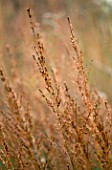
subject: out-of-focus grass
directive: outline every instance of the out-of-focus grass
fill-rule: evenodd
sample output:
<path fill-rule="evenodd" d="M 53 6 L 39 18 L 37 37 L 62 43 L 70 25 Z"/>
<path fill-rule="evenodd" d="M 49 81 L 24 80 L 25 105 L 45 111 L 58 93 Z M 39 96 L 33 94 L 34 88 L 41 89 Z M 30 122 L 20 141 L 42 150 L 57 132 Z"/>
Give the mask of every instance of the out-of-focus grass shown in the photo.
<path fill-rule="evenodd" d="M 22 53 L 26 53 L 25 49 L 31 53 L 30 46 L 27 44 L 31 44 L 30 36 L 28 28 L 28 25 L 25 8 L 30 4 L 33 9 L 37 19 L 41 24 L 44 35 L 43 35 L 46 40 L 47 45 L 49 50 L 49 55 L 52 53 L 53 58 L 49 59 L 52 66 L 54 59 L 58 65 L 58 66 L 62 67 L 66 69 L 66 65 L 67 55 L 65 56 L 66 47 L 67 47 L 66 33 L 68 29 L 66 22 L 66 17 L 70 15 L 75 29 L 75 32 L 80 40 L 81 44 L 80 45 L 83 51 L 85 58 L 85 66 L 90 67 L 91 60 L 93 60 L 93 63 L 91 67 L 90 77 L 90 81 L 94 82 L 97 87 L 99 91 L 104 92 L 110 102 L 112 101 L 111 80 L 112 82 L 112 72 L 110 68 L 112 67 L 112 25 L 111 21 L 112 15 L 112 6 L 106 1 L 102 1 L 77 0 L 73 1 L 73 0 L 68 1 L 66 0 L 61 2 L 48 0 L 45 4 L 44 1 L 32 1 L 32 3 L 28 3 L 27 1 L 18 1 L 16 2 L 12 0 L 10 1 L 0 1 L 1 9 L 1 24 L 0 22 L 1 37 L 0 41 L 3 60 L 5 60 L 6 56 L 5 52 L 5 46 L 8 42 L 15 52 L 14 54 L 18 61 L 18 64 L 22 66 L 23 61 L 22 57 Z M 27 47 L 23 49 L 23 44 Z M 62 72 L 63 76 L 64 76 L 64 71 Z M 5 63 L 8 65 L 8 62 Z M 108 80 L 108 84 L 106 83 Z"/>

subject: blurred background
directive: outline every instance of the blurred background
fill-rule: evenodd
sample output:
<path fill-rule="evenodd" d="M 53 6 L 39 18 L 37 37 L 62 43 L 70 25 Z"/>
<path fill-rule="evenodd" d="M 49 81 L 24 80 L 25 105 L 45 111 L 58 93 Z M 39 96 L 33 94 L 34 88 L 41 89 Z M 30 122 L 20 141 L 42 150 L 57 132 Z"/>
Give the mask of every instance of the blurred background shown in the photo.
<path fill-rule="evenodd" d="M 42 40 L 45 45 L 48 57 L 49 67 L 58 68 L 60 69 L 60 72 L 64 80 L 67 74 L 67 70 L 70 66 L 68 57 L 69 53 L 68 51 L 70 42 L 69 29 L 66 17 L 70 15 L 76 36 L 79 40 L 81 49 L 82 49 L 84 56 L 84 61 L 85 67 L 87 67 L 89 71 L 90 84 L 95 84 L 98 90 L 100 95 L 106 97 L 111 104 L 112 100 L 112 0 L 34 0 L 30 1 L 26 0 L 0 0 L 0 57 L 1 61 L 0 66 L 4 68 L 8 76 L 12 77 L 20 77 L 25 80 L 26 87 L 28 83 L 33 89 L 34 85 L 34 76 L 33 78 L 34 69 L 32 65 L 32 57 L 33 50 L 32 35 L 29 22 L 29 19 L 26 11 L 27 7 L 31 7 L 33 16 L 36 22 L 37 31 L 41 32 Z M 20 80 L 16 78 L 16 82 Z M 13 82 L 15 80 L 12 78 Z"/>

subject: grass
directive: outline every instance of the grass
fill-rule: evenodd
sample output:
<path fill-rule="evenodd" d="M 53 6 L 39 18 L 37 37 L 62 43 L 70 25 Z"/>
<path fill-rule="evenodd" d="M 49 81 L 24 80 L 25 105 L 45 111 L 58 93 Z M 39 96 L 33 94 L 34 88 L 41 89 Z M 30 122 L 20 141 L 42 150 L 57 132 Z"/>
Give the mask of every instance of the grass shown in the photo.
<path fill-rule="evenodd" d="M 12 55 L 11 67 L 13 67 L 12 76 L 9 81 L 3 69 L 0 69 L 1 85 L 2 92 L 1 90 L 0 119 L 0 165 L 1 169 L 22 170 L 30 169 L 33 170 L 60 170 L 93 170 L 97 169 L 106 170 L 112 170 L 112 112 L 111 107 L 105 99 L 101 98 L 95 87 L 89 85 L 89 74 L 84 67 L 83 55 L 78 41 L 76 37 L 69 17 L 67 18 L 69 31 L 69 48 L 65 45 L 70 63 L 70 70 L 66 69 L 65 76 L 66 74 L 66 81 L 63 81 L 62 77 L 61 70 L 50 67 L 47 61 L 47 55 L 41 31 L 36 28 L 36 21 L 34 20 L 30 7 L 27 11 L 32 32 L 33 48 L 32 66 L 28 67 L 29 62 L 27 60 L 26 64 L 28 68 L 32 67 L 31 73 L 29 68 L 25 74 L 25 80 L 21 80 L 15 60 Z M 8 53 L 10 53 L 10 47 L 8 47 Z M 36 83 L 35 79 L 39 79 Z M 29 86 L 26 84 L 31 83 Z"/>

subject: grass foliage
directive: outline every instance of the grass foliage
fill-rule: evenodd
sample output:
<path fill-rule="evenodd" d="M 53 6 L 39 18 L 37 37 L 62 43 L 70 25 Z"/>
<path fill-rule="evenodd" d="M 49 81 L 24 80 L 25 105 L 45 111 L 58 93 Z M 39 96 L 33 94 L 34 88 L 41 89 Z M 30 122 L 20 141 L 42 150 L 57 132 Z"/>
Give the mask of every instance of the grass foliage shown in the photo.
<path fill-rule="evenodd" d="M 8 74 L 5 73 L 4 69 L 0 68 L 0 76 L 1 80 L 0 85 L 1 89 L 0 96 L 0 169 L 5 170 L 57 170 L 112 170 L 112 112 L 111 107 L 105 99 L 101 98 L 95 87 L 89 85 L 89 73 L 84 69 L 83 55 L 73 29 L 70 18 L 67 18 L 70 38 L 68 39 L 69 43 L 69 48 L 66 47 L 66 52 L 70 66 L 70 70 L 66 67 L 64 75 L 66 75 L 66 81 L 63 81 L 62 76 L 62 70 L 49 67 L 48 57 L 40 29 L 38 29 L 30 8 L 28 8 L 27 11 L 28 17 L 32 32 L 33 50 L 32 63 L 25 60 L 22 65 L 22 68 L 27 67 L 29 68 L 25 74 L 25 81 L 19 77 L 17 62 L 12 55 L 10 46 L 7 46 L 7 53 L 9 56 L 10 69 L 12 70 L 10 78 L 8 79 Z M 30 57 L 29 53 L 25 54 L 29 57 Z M 63 65 L 60 66 L 63 70 Z"/>

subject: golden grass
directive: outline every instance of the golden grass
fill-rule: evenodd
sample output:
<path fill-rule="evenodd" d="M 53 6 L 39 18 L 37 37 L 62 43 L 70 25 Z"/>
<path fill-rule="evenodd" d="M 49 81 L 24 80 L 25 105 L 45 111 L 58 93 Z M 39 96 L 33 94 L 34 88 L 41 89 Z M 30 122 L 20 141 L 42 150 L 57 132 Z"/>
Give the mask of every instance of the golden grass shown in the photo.
<path fill-rule="evenodd" d="M 49 69 L 46 63 L 46 53 L 45 48 L 41 40 L 41 33 L 37 33 L 30 8 L 27 9 L 33 35 L 34 45 L 34 50 L 33 59 L 37 69 L 44 81 L 44 87 L 41 88 L 41 82 L 39 90 L 41 94 L 41 99 L 39 95 L 31 94 L 29 89 L 22 84 L 22 81 L 19 82 L 20 88 L 14 90 L 13 87 L 14 86 L 13 82 L 9 82 L 1 68 L 0 73 L 1 81 L 3 85 L 2 89 L 4 93 L 3 94 L 0 110 L 0 169 L 23 170 L 49 170 L 53 169 L 62 170 L 94 170 L 95 168 L 105 170 L 112 170 L 112 118 L 111 120 L 112 114 L 111 106 L 99 96 L 95 87 L 90 87 L 88 81 L 88 73 L 85 71 L 83 63 L 83 55 L 81 50 L 80 50 L 78 41 L 75 36 L 73 28 L 69 17 L 67 18 L 70 31 L 71 40 L 71 46 L 68 52 L 68 56 L 70 59 L 72 73 L 65 73 L 70 79 L 74 89 L 70 90 L 66 82 L 61 82 L 60 70 L 57 76 L 55 69 Z M 15 65 L 14 69 L 16 74 L 17 70 Z M 32 102 L 28 99 L 33 99 Z M 35 72 L 35 65 L 34 70 Z"/>

